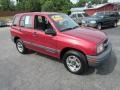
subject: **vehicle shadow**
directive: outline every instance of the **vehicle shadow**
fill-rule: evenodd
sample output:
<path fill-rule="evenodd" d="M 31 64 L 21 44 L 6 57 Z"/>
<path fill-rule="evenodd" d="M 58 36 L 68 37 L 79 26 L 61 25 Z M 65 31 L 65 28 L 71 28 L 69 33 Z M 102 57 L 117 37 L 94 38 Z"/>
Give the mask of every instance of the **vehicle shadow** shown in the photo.
<path fill-rule="evenodd" d="M 112 51 L 111 55 L 109 59 L 110 60 L 107 60 L 102 64 L 99 66 L 95 68 L 91 67 L 88 68 L 87 72 L 82 75 L 89 75 L 95 73 L 101 75 L 107 75 L 113 72 L 115 67 L 117 63 L 117 58 L 114 52 Z M 42 57 L 44 57 L 51 60 L 56 62 L 63 63 L 62 60 L 57 59 L 53 57 L 48 56 L 37 52 L 32 51 L 28 53 L 32 54 L 30 53 L 34 54 L 33 53 Z"/>
<path fill-rule="evenodd" d="M 100 31 L 104 30 L 115 29 L 119 26 L 115 27 L 114 26 L 110 26 L 108 27 L 101 28 L 103 29 Z"/>
<path fill-rule="evenodd" d="M 114 52 L 112 52 L 110 57 L 109 60 L 108 60 L 101 65 L 95 68 L 90 67 L 86 73 L 83 75 L 88 75 L 94 73 L 101 75 L 107 75 L 113 72 L 115 67 L 117 63 L 117 58 Z"/>

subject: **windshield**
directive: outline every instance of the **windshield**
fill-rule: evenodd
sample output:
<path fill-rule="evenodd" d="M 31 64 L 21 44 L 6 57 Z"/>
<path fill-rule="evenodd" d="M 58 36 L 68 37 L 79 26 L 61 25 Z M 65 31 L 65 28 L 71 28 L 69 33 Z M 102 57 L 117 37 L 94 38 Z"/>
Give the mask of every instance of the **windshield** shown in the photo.
<path fill-rule="evenodd" d="M 62 32 L 62 31 L 71 30 L 76 28 L 80 26 L 68 16 L 64 14 L 53 14 L 55 15 L 50 15 L 50 17 L 53 21 L 57 28 Z"/>

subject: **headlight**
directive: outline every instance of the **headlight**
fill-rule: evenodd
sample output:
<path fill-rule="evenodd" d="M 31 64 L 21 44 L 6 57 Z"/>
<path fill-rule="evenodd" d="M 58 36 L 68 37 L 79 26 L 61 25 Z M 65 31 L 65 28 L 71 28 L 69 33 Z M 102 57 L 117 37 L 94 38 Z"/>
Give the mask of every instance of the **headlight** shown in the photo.
<path fill-rule="evenodd" d="M 102 44 L 101 44 L 97 46 L 97 54 L 101 53 L 104 49 L 104 45 Z"/>
<path fill-rule="evenodd" d="M 90 23 L 95 24 L 97 22 L 95 21 L 90 21 Z"/>

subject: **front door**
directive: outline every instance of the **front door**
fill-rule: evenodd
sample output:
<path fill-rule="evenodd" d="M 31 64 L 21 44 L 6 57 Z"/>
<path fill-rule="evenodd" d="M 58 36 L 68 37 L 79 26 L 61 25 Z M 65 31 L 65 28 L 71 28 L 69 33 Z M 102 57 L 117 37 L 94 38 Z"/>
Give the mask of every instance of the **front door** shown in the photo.
<path fill-rule="evenodd" d="M 34 47 L 34 49 L 40 52 L 47 54 L 51 56 L 57 57 L 58 53 L 57 46 L 57 37 L 55 36 L 45 34 L 45 30 L 50 28 L 54 30 L 52 27 L 52 26 L 47 19 L 48 18 L 43 17 L 45 16 L 40 16 L 36 15 L 35 17 L 34 24 L 35 31 L 33 32 L 33 36 L 32 43 Z"/>

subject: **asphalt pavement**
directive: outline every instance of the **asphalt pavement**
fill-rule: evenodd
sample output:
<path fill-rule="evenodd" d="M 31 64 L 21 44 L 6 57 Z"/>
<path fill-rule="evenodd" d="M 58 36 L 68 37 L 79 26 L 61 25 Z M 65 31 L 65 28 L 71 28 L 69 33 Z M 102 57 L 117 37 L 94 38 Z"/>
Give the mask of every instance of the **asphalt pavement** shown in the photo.
<path fill-rule="evenodd" d="M 83 75 L 76 75 L 72 74 L 65 69 L 63 64 L 58 60 L 41 54 L 34 52 L 32 52 L 26 55 L 21 55 L 23 54 L 18 53 L 14 44 L 11 40 L 10 32 L 8 27 L 6 28 L 0 28 L 0 90 L 120 90 L 120 27 L 114 28 L 108 28 L 101 31 L 106 32 L 112 44 L 113 50 L 109 60 L 107 61 L 101 66 L 95 69 L 93 68 L 89 68 L 88 72 L 87 72 Z"/>

